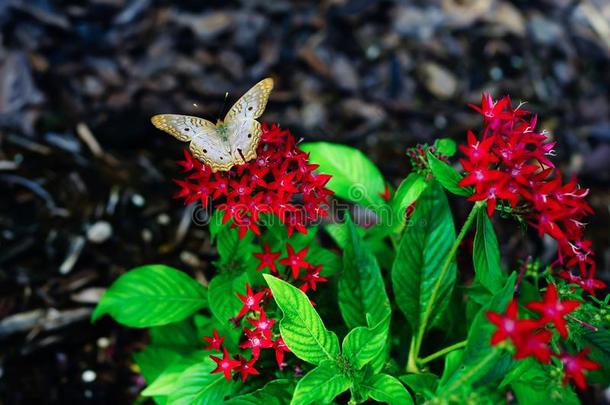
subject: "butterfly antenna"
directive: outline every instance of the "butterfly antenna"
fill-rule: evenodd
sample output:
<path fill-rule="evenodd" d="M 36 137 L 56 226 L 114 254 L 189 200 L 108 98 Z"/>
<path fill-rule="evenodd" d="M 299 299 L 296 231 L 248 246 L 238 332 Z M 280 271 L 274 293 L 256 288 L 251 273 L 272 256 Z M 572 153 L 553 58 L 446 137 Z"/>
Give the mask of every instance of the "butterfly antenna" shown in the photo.
<path fill-rule="evenodd" d="M 220 117 L 224 117 L 226 111 L 228 106 L 227 102 L 228 100 L 229 92 L 225 92 L 225 95 L 222 108 L 220 112 L 219 118 Z"/>

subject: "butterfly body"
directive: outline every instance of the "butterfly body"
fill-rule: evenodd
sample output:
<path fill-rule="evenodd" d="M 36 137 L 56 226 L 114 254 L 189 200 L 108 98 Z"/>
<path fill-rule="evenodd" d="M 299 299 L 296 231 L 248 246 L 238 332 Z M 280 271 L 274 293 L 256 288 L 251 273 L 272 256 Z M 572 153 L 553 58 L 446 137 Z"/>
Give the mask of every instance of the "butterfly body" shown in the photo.
<path fill-rule="evenodd" d="M 244 94 L 231 108 L 223 119 L 218 119 L 216 124 L 198 117 L 174 114 L 162 114 L 153 116 L 151 120 L 154 126 L 168 133 L 183 142 L 190 142 L 189 149 L 194 157 L 211 167 L 212 171 L 226 171 L 235 165 L 244 163 L 255 158 L 258 145 L 262 134 L 261 125 L 256 119 L 263 113 L 270 93 L 273 87 L 273 79 L 267 78 L 258 83 Z"/>

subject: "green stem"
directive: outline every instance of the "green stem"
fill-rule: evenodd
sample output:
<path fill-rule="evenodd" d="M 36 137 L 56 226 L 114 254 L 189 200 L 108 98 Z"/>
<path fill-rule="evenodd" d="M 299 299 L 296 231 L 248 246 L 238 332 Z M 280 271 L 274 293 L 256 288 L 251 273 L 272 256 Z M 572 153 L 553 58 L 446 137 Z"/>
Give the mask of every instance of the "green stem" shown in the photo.
<path fill-rule="evenodd" d="M 497 347 L 493 347 L 491 351 L 483 358 L 471 367 L 455 381 L 449 386 L 444 391 L 450 393 L 458 387 L 460 387 L 482 369 L 488 366 L 489 363 L 493 361 L 497 361 L 496 356 L 499 350 Z"/>
<path fill-rule="evenodd" d="M 442 267 L 439 277 L 434 285 L 432 292 L 425 309 L 422 321 L 416 334 L 413 335 L 407 368 L 408 372 L 415 372 L 412 368 L 416 363 L 420 351 L 423 338 L 429 322 L 433 307 L 443 281 L 455 257 L 458 248 L 467 232 L 470 228 L 480 208 L 484 206 L 485 201 L 479 201 L 474 204 L 456 239 L 451 247 Z"/>
<path fill-rule="evenodd" d="M 420 365 L 426 364 L 455 350 L 460 349 L 466 346 L 467 342 L 468 341 L 464 340 L 442 349 L 420 360 L 419 363 Z"/>

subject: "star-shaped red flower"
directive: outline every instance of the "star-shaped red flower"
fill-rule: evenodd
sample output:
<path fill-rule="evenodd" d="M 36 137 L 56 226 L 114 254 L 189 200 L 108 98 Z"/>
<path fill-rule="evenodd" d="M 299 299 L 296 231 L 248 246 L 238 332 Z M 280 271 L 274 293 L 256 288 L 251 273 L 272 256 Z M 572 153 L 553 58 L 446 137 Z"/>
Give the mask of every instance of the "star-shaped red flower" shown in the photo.
<path fill-rule="evenodd" d="M 306 261 L 304 259 L 308 252 L 309 247 L 305 247 L 297 253 L 290 244 L 286 244 L 287 253 L 287 257 L 280 260 L 279 263 L 291 267 L 292 274 L 294 279 L 298 279 L 300 270 L 302 268 L 307 268 L 310 264 Z"/>
<path fill-rule="evenodd" d="M 499 314 L 494 312 L 488 311 L 486 315 L 490 322 L 496 325 L 497 329 L 492 336 L 491 344 L 495 345 L 509 338 L 514 341 L 518 341 L 521 333 L 532 330 L 535 327 L 536 323 L 530 320 L 518 320 L 518 303 L 514 298 L 509 304 L 504 314 Z"/>
<path fill-rule="evenodd" d="M 240 362 L 235 360 L 231 358 L 226 348 L 223 348 L 223 359 L 216 357 L 218 356 L 210 355 L 211 359 L 216 362 L 217 366 L 211 373 L 223 373 L 226 379 L 230 381 L 232 372 L 232 370 L 240 366 L 241 364 Z"/>
<path fill-rule="evenodd" d="M 267 339 L 264 335 L 257 331 L 244 328 L 244 331 L 248 339 L 238 347 L 245 349 L 250 348 L 252 351 L 253 357 L 257 359 L 260 355 L 260 348 L 269 348 L 273 346 L 273 341 Z"/>
<path fill-rule="evenodd" d="M 564 353 L 557 357 L 562 361 L 564 369 L 564 384 L 567 384 L 570 379 L 581 389 L 586 389 L 586 383 L 583 371 L 590 370 L 595 370 L 600 368 L 599 364 L 590 360 L 586 357 L 590 350 L 591 349 L 584 349 L 575 356 Z"/>
<path fill-rule="evenodd" d="M 208 342 L 208 346 L 203 350 L 215 350 L 219 351 L 224 340 L 224 336 L 220 336 L 217 331 L 214 327 L 213 332 L 213 336 L 211 337 L 204 336 L 203 339 Z"/>
<path fill-rule="evenodd" d="M 261 311 L 262 309 L 259 304 L 263 297 L 264 297 L 265 291 L 257 292 L 259 293 L 254 294 L 252 289 L 250 285 L 246 282 L 246 294 L 245 296 L 241 294 L 237 293 L 237 295 L 240 299 L 244 303 L 237 317 L 238 319 L 242 317 L 250 310 Z"/>
<path fill-rule="evenodd" d="M 261 270 L 265 268 L 265 267 L 269 268 L 272 274 L 277 274 L 277 269 L 275 261 L 281 256 L 281 252 L 271 252 L 269 244 L 265 243 L 262 253 L 255 253 L 253 254 L 256 258 L 260 260 L 259 264 L 256 268 L 256 270 Z"/>
<path fill-rule="evenodd" d="M 568 333 L 566 325 L 565 316 L 579 307 L 581 303 L 575 300 L 569 300 L 561 301 L 558 296 L 556 286 L 553 284 L 549 284 L 542 301 L 531 302 L 527 304 L 527 308 L 537 311 L 541 314 L 541 319 L 538 321 L 543 324 L 552 323 L 563 338 L 567 337 Z"/>
<path fill-rule="evenodd" d="M 283 367 L 284 363 L 283 364 L 285 352 L 290 352 L 290 350 L 286 345 L 282 337 L 278 337 L 273 343 L 273 347 L 275 351 L 275 355 L 278 366 L 280 370 L 284 368 Z"/>
<path fill-rule="evenodd" d="M 539 361 L 546 364 L 550 362 L 551 355 L 552 353 L 549 344 L 552 337 L 552 332 L 545 330 L 535 333 L 531 333 L 519 335 L 515 340 L 516 354 L 513 356 L 517 359 L 525 358 L 531 356 L 535 357 Z"/>
<path fill-rule="evenodd" d="M 270 339 L 271 337 L 271 329 L 273 325 L 274 325 L 276 321 L 272 319 L 268 319 L 264 310 L 260 310 L 260 315 L 258 319 L 248 318 L 246 319 L 249 323 L 255 327 L 255 331 L 261 333 L 265 338 Z"/>
<path fill-rule="evenodd" d="M 254 368 L 254 365 L 258 359 L 254 357 L 249 361 L 246 361 L 244 357 L 240 355 L 239 358 L 240 366 L 236 368 L 237 372 L 241 373 L 242 381 L 246 381 L 248 375 L 260 375 L 259 371 Z"/>

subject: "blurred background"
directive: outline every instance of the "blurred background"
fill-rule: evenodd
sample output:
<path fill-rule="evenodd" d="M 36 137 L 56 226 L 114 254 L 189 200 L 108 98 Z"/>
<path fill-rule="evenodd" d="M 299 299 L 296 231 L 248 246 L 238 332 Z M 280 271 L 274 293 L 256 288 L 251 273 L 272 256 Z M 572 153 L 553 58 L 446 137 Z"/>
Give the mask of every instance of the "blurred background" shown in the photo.
<path fill-rule="evenodd" d="M 0 0 L 0 347 L 0 403 L 17 404 L 61 402 L 126 403 L 133 401 L 143 386 L 129 354 L 147 341 L 145 332 L 123 329 L 107 318 L 91 326 L 89 313 L 102 292 L 125 269 L 158 261 L 200 275 L 207 270 L 212 253 L 205 229 L 191 225 L 191 212 L 173 197 L 183 145 L 150 125 L 151 114 L 165 112 L 192 114 L 215 120 L 248 88 L 266 75 L 275 78 L 275 88 L 262 120 L 281 124 L 308 141 L 325 140 L 347 143 L 366 152 L 394 185 L 410 171 L 404 149 L 442 136 L 464 142 L 466 128 L 480 129 L 481 118 L 465 105 L 480 100 L 481 91 L 512 95 L 514 102 L 528 101 L 528 107 L 540 115 L 540 126 L 549 130 L 557 142 L 557 160 L 567 175 L 578 175 L 582 184 L 592 189 L 589 200 L 598 214 L 590 220 L 588 235 L 595 240 L 600 277 L 609 282 L 610 136 L 610 3 L 606 0 L 459 0 L 409 1 L 340 0 L 312 1 L 262 0 L 224 1 L 93 0 L 88 1 Z M 550 257 L 554 248 L 503 220 L 498 223 L 503 253 L 523 258 L 524 252 Z"/>

